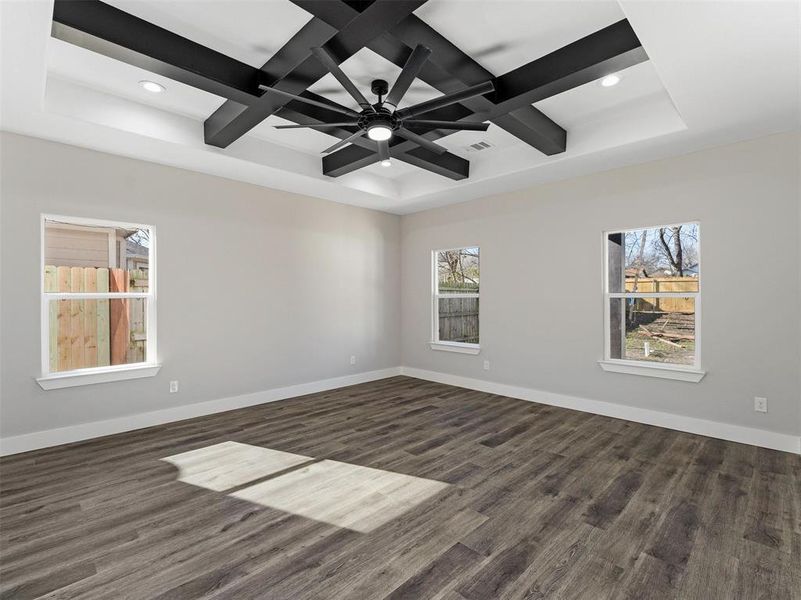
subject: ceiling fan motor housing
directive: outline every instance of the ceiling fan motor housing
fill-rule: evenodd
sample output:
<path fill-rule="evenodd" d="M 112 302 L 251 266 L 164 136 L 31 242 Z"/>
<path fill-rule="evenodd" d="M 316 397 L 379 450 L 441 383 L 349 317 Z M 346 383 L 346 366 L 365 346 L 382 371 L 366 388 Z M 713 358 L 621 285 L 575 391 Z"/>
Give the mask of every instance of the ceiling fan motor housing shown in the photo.
<path fill-rule="evenodd" d="M 372 127 L 379 126 L 385 127 L 395 131 L 399 125 L 399 121 L 395 115 L 389 109 L 377 104 L 374 108 L 375 112 L 371 112 L 363 111 L 358 122 L 359 127 L 369 131 Z"/>

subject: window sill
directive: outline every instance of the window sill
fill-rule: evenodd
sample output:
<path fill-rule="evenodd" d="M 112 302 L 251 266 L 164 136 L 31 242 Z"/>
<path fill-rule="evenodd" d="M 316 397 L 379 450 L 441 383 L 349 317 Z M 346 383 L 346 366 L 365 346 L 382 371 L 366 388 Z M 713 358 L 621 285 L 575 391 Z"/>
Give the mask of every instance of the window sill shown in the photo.
<path fill-rule="evenodd" d="M 96 369 L 84 369 L 62 373 L 54 373 L 35 379 L 42 389 L 48 390 L 102 383 L 149 377 L 155 376 L 161 368 L 161 364 L 135 364 Z"/>
<path fill-rule="evenodd" d="M 480 345 L 476 344 L 472 344 L 455 342 L 435 342 L 433 341 L 429 343 L 432 350 L 445 351 L 452 352 L 475 355 L 479 354 L 480 350 Z"/>
<path fill-rule="evenodd" d="M 604 371 L 618 373 L 660 378 L 696 383 L 700 382 L 707 372 L 705 371 L 689 368 L 674 366 L 651 364 L 636 363 L 628 361 L 606 360 L 599 360 L 599 364 Z"/>

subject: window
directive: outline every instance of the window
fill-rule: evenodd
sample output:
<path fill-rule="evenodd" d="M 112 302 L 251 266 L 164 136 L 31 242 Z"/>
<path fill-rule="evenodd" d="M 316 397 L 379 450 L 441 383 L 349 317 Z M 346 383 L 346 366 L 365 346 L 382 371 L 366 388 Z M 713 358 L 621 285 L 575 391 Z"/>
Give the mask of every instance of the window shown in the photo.
<path fill-rule="evenodd" d="M 680 224 L 607 233 L 605 237 L 606 255 L 605 299 L 604 303 L 606 342 L 604 368 L 608 370 L 697 381 L 704 375 L 700 370 L 700 337 L 699 318 L 701 307 L 700 254 L 700 229 L 697 223 Z"/>
<path fill-rule="evenodd" d="M 435 349 L 477 354 L 479 349 L 479 247 L 467 247 L 457 249 L 434 251 L 432 257 L 433 267 L 432 338 L 431 347 Z"/>
<path fill-rule="evenodd" d="M 44 389 L 155 375 L 157 371 L 155 336 L 154 250 L 155 240 L 153 228 L 149 226 L 65 217 L 42 216 L 42 377 L 37 380 Z"/>

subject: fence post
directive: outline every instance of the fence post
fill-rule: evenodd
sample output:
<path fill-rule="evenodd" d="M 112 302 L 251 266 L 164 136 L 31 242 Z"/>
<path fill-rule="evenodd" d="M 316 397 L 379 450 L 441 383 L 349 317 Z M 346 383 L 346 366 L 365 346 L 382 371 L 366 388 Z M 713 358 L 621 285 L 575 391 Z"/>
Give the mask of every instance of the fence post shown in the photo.
<path fill-rule="evenodd" d="M 70 331 L 71 351 L 71 368 L 85 368 L 84 329 L 85 315 L 84 310 L 85 308 L 83 300 L 71 300 L 71 327 Z M 71 292 L 84 292 L 83 286 L 84 282 L 83 275 L 83 268 L 79 267 L 71 267 Z"/>
<path fill-rule="evenodd" d="M 85 307 L 84 324 L 84 358 L 86 367 L 96 367 L 98 363 L 98 352 L 97 341 L 98 337 L 97 324 L 97 300 L 86 300 L 84 303 Z M 86 267 L 83 273 L 85 292 L 97 292 L 97 268 L 93 267 Z"/>
<path fill-rule="evenodd" d="M 70 312 L 71 302 L 68 300 L 58 300 L 58 309 L 57 322 L 58 340 L 57 344 L 58 352 L 58 371 L 64 371 L 73 368 L 71 363 L 70 342 Z M 57 266 L 58 292 L 71 292 L 71 280 L 70 267 L 64 266 Z"/>
<path fill-rule="evenodd" d="M 659 280 L 658 278 L 654 278 L 653 280 L 654 284 L 654 293 L 658 293 L 660 288 L 659 284 Z M 658 313 L 661 309 L 661 305 L 660 300 L 659 296 L 655 297 L 655 308 Z"/>
<path fill-rule="evenodd" d="M 115 299 L 110 301 L 110 357 L 112 365 L 126 364 L 128 346 L 130 339 L 130 331 L 127 299 Z M 115 268 L 109 269 L 110 292 L 128 292 L 128 278 L 126 270 Z"/>
<path fill-rule="evenodd" d="M 97 366 L 106 366 L 110 365 L 110 318 L 109 299 L 97 300 Z M 96 284 L 97 292 L 109 292 L 109 268 L 102 267 L 97 269 Z"/>

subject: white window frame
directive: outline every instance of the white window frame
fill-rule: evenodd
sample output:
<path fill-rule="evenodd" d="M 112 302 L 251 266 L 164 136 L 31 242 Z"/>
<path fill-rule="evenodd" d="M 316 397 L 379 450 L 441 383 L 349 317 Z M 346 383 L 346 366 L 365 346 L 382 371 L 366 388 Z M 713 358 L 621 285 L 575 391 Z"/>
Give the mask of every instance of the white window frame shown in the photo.
<path fill-rule="evenodd" d="M 41 252 L 39 272 L 40 290 L 40 317 L 41 374 L 36 380 L 44 390 L 155 376 L 161 367 L 157 360 L 156 277 L 156 232 L 154 226 L 134 223 L 49 214 L 42 214 L 40 220 L 40 248 Z M 62 228 L 85 229 L 91 228 L 96 232 L 98 227 L 114 233 L 117 228 L 134 229 L 149 229 L 150 236 L 147 292 L 45 292 L 44 269 L 46 258 L 46 228 L 48 221 L 56 221 L 55 226 Z M 145 362 L 70 370 L 61 372 L 50 372 L 49 324 L 50 314 L 49 301 L 64 299 L 76 300 L 85 299 L 127 299 L 145 298 L 147 307 L 146 358 Z M 115 237 L 110 234 L 109 248 L 110 252 L 109 260 L 117 264 L 113 254 Z"/>
<path fill-rule="evenodd" d="M 438 264 L 438 253 L 477 247 L 479 250 L 479 271 L 481 267 L 481 247 L 476 244 L 450 248 L 436 249 L 431 252 L 432 310 L 430 348 L 433 350 L 454 352 L 458 353 L 476 355 L 480 353 L 481 345 L 477 344 L 439 340 L 439 311 L 438 307 L 440 298 L 480 298 L 480 293 L 453 294 L 453 293 L 439 294 Z M 481 304 L 479 300 L 479 340 L 481 336 Z"/>
<path fill-rule="evenodd" d="M 604 330 L 604 359 L 598 362 L 604 371 L 670 379 L 698 383 L 706 373 L 701 367 L 701 351 L 702 281 L 701 231 L 700 222 L 696 220 L 688 220 L 677 223 L 609 230 L 603 232 L 603 308 Z M 697 246 L 698 256 L 698 292 L 609 292 L 609 257 L 608 236 L 614 234 L 625 234 L 630 232 L 671 227 L 680 225 L 697 225 L 699 233 Z M 611 337 L 610 300 L 617 298 L 669 298 L 672 297 L 694 298 L 695 314 L 695 348 L 693 366 L 658 363 L 636 360 L 611 358 Z"/>

